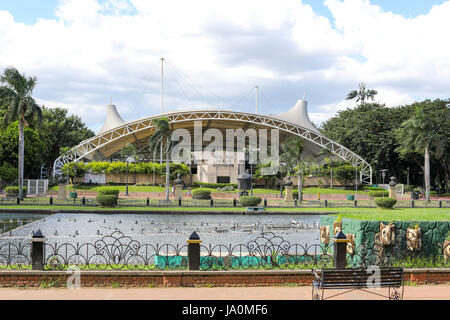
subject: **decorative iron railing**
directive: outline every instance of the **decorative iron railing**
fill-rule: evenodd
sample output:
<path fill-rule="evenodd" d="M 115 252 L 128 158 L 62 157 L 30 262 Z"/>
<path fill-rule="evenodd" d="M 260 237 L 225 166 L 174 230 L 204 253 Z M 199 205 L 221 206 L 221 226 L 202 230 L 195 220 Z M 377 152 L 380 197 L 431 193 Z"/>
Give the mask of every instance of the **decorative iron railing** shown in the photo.
<path fill-rule="evenodd" d="M 64 270 L 74 265 L 83 270 L 185 270 L 188 266 L 188 244 L 179 245 L 165 244 L 144 244 L 118 231 L 101 238 L 92 243 L 73 244 L 67 243 L 44 243 L 44 270 Z M 271 232 L 264 232 L 249 242 L 235 245 L 211 244 L 200 244 L 200 270 L 268 270 L 334 268 L 333 245 L 320 245 L 294 244 Z M 394 245 L 384 245 L 377 243 L 364 243 L 357 247 L 347 246 L 347 267 L 352 268 L 373 266 L 402 266 L 412 268 L 450 268 L 450 241 L 429 246 L 424 243 L 417 244 L 417 239 L 406 239 L 399 237 Z M 0 243 L 0 269 L 9 269 L 14 270 L 31 269 L 32 255 L 32 244 L 27 241 L 23 243 Z"/>

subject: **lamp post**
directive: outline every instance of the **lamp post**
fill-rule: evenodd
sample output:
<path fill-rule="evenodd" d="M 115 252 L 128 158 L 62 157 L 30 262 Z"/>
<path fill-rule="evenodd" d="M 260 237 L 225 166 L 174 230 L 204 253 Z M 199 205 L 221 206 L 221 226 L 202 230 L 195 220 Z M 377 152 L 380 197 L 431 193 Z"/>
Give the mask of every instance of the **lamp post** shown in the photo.
<path fill-rule="evenodd" d="M 134 157 L 130 156 L 128 157 L 127 157 L 126 161 L 127 165 L 126 180 L 126 196 L 130 195 L 128 193 L 128 181 L 129 165 L 130 163 L 134 163 L 135 161 Z"/>

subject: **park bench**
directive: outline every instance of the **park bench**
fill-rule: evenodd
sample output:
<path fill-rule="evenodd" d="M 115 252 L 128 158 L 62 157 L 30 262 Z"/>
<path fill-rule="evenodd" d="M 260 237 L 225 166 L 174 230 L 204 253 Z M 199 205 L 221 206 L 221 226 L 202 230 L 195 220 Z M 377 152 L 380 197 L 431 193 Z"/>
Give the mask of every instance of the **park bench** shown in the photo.
<path fill-rule="evenodd" d="M 321 201 L 319 200 L 308 200 L 308 205 L 321 205 Z"/>
<path fill-rule="evenodd" d="M 369 269 L 363 268 L 335 269 L 321 269 L 321 271 L 312 270 L 315 277 L 313 281 L 312 296 L 312 300 L 322 300 L 329 299 L 354 290 L 360 290 L 394 300 L 403 300 L 404 287 L 403 278 L 403 267 L 398 267 L 382 268 L 374 267 Z M 330 296 L 324 299 L 324 291 L 329 289 L 338 289 L 346 291 Z M 388 288 L 388 295 L 385 296 L 375 292 L 364 289 Z M 402 288 L 400 293 L 399 287 Z"/>

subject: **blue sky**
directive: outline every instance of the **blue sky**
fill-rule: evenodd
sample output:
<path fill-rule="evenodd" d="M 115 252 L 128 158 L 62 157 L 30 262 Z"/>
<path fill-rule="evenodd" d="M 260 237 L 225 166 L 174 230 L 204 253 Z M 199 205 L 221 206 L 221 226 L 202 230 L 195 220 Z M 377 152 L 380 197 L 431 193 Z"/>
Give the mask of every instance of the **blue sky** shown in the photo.
<path fill-rule="evenodd" d="M 17 22 L 21 22 L 27 24 L 34 24 L 39 18 L 50 19 L 54 19 L 55 17 L 54 13 L 59 0 L 0 0 L 0 10 L 5 10 L 10 12 L 14 17 Z M 371 3 L 379 6 L 386 11 L 390 11 L 397 14 L 400 14 L 407 18 L 415 17 L 421 14 L 425 14 L 431 9 L 433 5 L 437 5 L 442 4 L 446 0 L 370 0 Z M 331 12 L 323 4 L 324 1 L 320 0 L 303 0 L 303 3 L 311 5 L 315 12 L 328 18 L 331 18 Z"/>
<path fill-rule="evenodd" d="M 124 119 L 130 121 L 157 113 L 160 109 L 160 57 L 166 58 L 165 81 L 165 111 L 195 108 L 218 108 L 245 111 L 254 111 L 254 86 L 260 87 L 259 113 L 275 114 L 287 111 L 306 93 L 310 118 L 318 125 L 341 111 L 356 104 L 345 100 L 347 93 L 357 88 L 360 81 L 379 92 L 375 100 L 392 107 L 426 99 L 447 99 L 450 85 L 450 43 L 444 41 L 450 28 L 450 0 L 302 0 L 216 0 L 173 0 L 167 1 L 143 0 L 0 0 L 0 71 L 9 66 L 14 66 L 27 75 L 38 77 L 38 85 L 33 93 L 36 100 L 48 107 L 63 107 L 82 118 L 91 129 L 98 131 L 104 121 L 105 107 L 112 99 Z"/>

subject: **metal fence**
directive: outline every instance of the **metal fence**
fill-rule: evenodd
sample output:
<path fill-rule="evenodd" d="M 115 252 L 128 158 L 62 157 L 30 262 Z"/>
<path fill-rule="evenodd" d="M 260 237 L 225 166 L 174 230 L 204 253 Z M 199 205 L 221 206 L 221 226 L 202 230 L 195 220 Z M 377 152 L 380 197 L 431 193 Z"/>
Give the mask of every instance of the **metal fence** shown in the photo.
<path fill-rule="evenodd" d="M 41 259 L 40 270 L 63 270 L 75 265 L 82 270 L 186 270 L 192 261 L 197 259 L 198 270 L 294 270 L 324 268 L 333 268 L 335 264 L 334 245 L 320 245 L 294 244 L 271 232 L 265 232 L 246 243 L 232 245 L 191 243 L 181 244 L 150 244 L 142 243 L 116 230 L 111 234 L 100 238 L 92 243 L 73 244 L 67 243 L 48 243 L 40 241 L 42 250 L 40 256 L 38 247 L 32 247 L 36 244 L 26 240 L 22 243 L 0 243 L 0 269 L 31 269 L 37 260 Z M 402 266 L 412 268 L 450 268 L 450 241 L 434 245 L 418 244 L 413 239 L 403 240 L 392 246 L 387 246 L 375 243 L 365 243 L 356 248 L 351 243 L 347 244 L 347 267 L 390 266 Z M 197 246 L 198 256 L 193 256 L 189 246 Z"/>
<path fill-rule="evenodd" d="M 137 199 L 119 198 L 116 207 L 218 207 L 239 207 L 239 199 L 222 199 L 220 198 L 208 200 L 197 200 L 189 198 L 164 200 L 166 199 L 145 198 Z M 376 207 L 374 200 L 305 200 L 301 202 L 285 202 L 281 200 L 271 200 L 263 199 L 260 206 L 270 208 L 329 208 L 349 207 L 372 208 Z M 17 205 L 50 206 L 69 206 L 92 207 L 98 207 L 99 205 L 95 198 L 84 197 L 72 199 L 68 198 L 46 197 L 28 197 L 22 200 L 16 198 L 6 197 L 0 197 L 0 205 L 9 205 L 13 206 Z M 428 202 L 424 200 L 416 201 L 418 200 L 405 201 L 399 200 L 394 208 L 450 208 L 450 200 L 433 200 Z"/>

